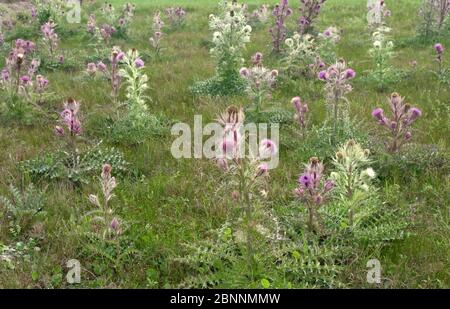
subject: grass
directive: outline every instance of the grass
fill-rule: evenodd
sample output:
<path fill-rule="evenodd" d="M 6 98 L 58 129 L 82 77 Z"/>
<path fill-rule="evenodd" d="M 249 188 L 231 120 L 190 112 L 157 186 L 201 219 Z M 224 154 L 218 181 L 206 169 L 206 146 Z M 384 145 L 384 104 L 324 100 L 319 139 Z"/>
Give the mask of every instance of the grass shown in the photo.
<path fill-rule="evenodd" d="M 215 170 L 208 160 L 175 160 L 169 152 L 173 137 L 167 135 L 162 137 L 151 137 L 144 143 L 136 146 L 116 145 L 125 155 L 137 177 L 118 177 L 117 197 L 113 203 L 123 219 L 130 223 L 130 236 L 138 252 L 131 260 L 125 260 L 121 271 L 114 272 L 107 268 L 104 257 L 79 253 L 79 245 L 74 237 L 72 220 L 89 209 L 87 195 L 96 191 L 96 182 L 75 189 L 64 183 L 47 183 L 43 235 L 39 243 L 40 251 L 31 261 L 19 263 L 12 269 L 0 265 L 0 288 L 36 288 L 69 287 L 64 279 L 66 271 L 65 264 L 68 259 L 84 257 L 81 287 L 177 287 L 187 274 L 173 259 L 183 253 L 182 244 L 196 242 L 208 236 L 210 229 L 219 227 L 227 218 L 227 205 L 216 196 Z M 381 93 L 360 79 L 371 66 L 367 51 L 370 43 L 365 18 L 366 0 L 328 0 L 317 26 L 320 30 L 329 25 L 335 25 L 344 32 L 337 52 L 359 73 L 350 96 L 351 114 L 363 122 L 363 131 L 372 132 L 374 127 L 370 115 L 371 110 L 385 101 L 390 92 L 397 91 L 423 110 L 423 119 L 417 122 L 418 133 L 415 142 L 423 144 L 440 144 L 448 152 L 449 116 L 439 112 L 438 107 L 450 103 L 450 88 L 439 85 L 431 71 L 435 69 L 433 43 L 423 44 L 409 40 L 415 33 L 418 0 L 386 1 L 393 14 L 389 21 L 396 42 L 405 42 L 396 49 L 395 67 L 408 72 L 412 59 L 418 62 L 419 70 Z M 214 62 L 209 55 L 207 43 L 212 38 L 208 28 L 208 15 L 215 10 L 216 0 L 136 0 L 137 10 L 128 40 L 114 41 L 124 49 L 135 48 L 142 52 L 150 50 L 148 42 L 152 14 L 156 9 L 176 5 L 187 7 L 187 25 L 181 30 L 168 33 L 163 40 L 163 52 L 160 58 L 146 60 L 146 72 L 149 76 L 151 101 L 148 105 L 150 112 L 163 114 L 173 120 L 193 124 L 194 115 L 201 114 L 205 124 L 230 104 L 245 106 L 250 104 L 245 97 L 195 98 L 187 88 L 196 81 L 206 79 L 214 74 Z M 377 255 L 382 264 L 386 287 L 399 288 L 448 288 L 450 284 L 448 217 L 449 211 L 448 168 L 405 180 L 398 174 L 381 181 L 380 187 L 401 186 L 398 199 L 414 206 L 416 215 L 409 239 L 391 244 Z M 54 115 L 36 125 L 27 126 L 1 123 L 0 131 L 0 193 L 6 193 L 9 183 L 27 183 L 17 168 L 19 162 L 57 147 L 53 135 Z M 79 80 L 89 49 L 82 24 L 74 35 L 63 39 L 62 48 L 70 50 L 83 65 L 79 71 L 46 73 L 53 91 L 62 97 L 73 97 L 82 102 L 82 109 L 87 122 L 86 134 L 98 139 L 94 133 L 102 111 L 109 104 L 107 84 Z M 281 212 L 290 199 L 300 170 L 307 157 L 294 149 L 281 149 L 280 166 L 271 174 L 272 192 L 270 196 L 272 206 Z M 325 103 L 322 95 L 317 93 L 307 81 L 297 81 L 274 92 L 274 102 L 286 110 L 291 110 L 290 99 L 297 94 L 310 103 L 314 123 L 320 124 L 324 117 Z M 257 50 L 267 55 L 266 66 L 276 68 L 278 60 L 270 54 L 270 38 L 266 27 L 255 29 L 245 54 L 246 60 Z M 349 287 L 370 287 L 365 281 L 365 255 L 344 270 L 344 275 Z M 12 241 L 7 227 L 0 228 L 0 243 L 8 244 Z M 261 3 L 274 3 L 278 1 L 247 0 L 251 10 Z M 61 106 L 58 101 L 48 108 L 57 112 Z M 123 0 L 113 0 L 113 4 L 123 4 Z M 450 47 L 449 38 L 441 42 Z M 292 30 L 295 23 L 291 19 L 289 26 Z M 290 133 L 282 130 L 281 135 Z"/>

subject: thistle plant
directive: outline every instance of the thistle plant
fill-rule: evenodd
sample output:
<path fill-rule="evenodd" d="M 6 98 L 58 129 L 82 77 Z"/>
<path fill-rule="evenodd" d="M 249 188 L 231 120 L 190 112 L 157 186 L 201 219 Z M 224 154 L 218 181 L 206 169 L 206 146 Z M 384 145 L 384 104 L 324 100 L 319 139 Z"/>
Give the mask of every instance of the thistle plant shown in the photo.
<path fill-rule="evenodd" d="M 384 0 L 368 0 L 367 7 L 367 12 L 368 10 L 367 17 L 368 25 L 370 29 L 376 29 L 381 27 L 386 26 L 385 18 L 386 20 L 386 18 L 391 16 L 391 11 L 388 9 Z"/>
<path fill-rule="evenodd" d="M 445 50 L 444 46 L 440 43 L 438 43 L 434 45 L 434 49 L 436 53 L 436 61 L 438 64 L 438 69 L 436 73 L 436 74 L 438 78 L 441 83 L 447 83 L 448 81 L 448 76 L 447 78 L 448 72 L 444 66 L 444 54 Z"/>
<path fill-rule="evenodd" d="M 390 63 L 391 58 L 395 55 L 394 50 L 394 45 L 392 41 L 388 39 L 387 35 L 392 29 L 385 27 L 379 27 L 372 35 L 372 47 L 369 51 L 369 55 L 371 56 L 374 66 L 374 68 L 369 72 L 370 76 L 376 83 L 379 90 L 385 89 L 388 84 L 392 82 L 395 78 L 393 69 Z"/>
<path fill-rule="evenodd" d="M 153 18 L 153 27 L 152 25 L 153 34 L 151 38 L 149 39 L 150 43 L 154 50 L 157 57 L 159 55 L 161 48 L 161 42 L 163 35 L 162 29 L 164 25 L 164 23 L 162 20 L 160 15 L 161 15 L 160 11 L 156 11 Z"/>
<path fill-rule="evenodd" d="M 122 79 L 119 73 L 119 66 L 125 55 L 120 49 L 119 47 L 115 46 L 112 50 L 110 56 L 109 67 L 100 60 L 97 64 L 93 63 L 88 63 L 87 65 L 86 72 L 91 76 L 95 76 L 99 72 L 101 73 L 109 80 L 111 88 L 111 96 L 115 105 L 117 105 L 118 101 L 119 93 L 120 88 Z"/>
<path fill-rule="evenodd" d="M 262 4 L 259 8 L 254 10 L 251 15 L 251 19 L 254 25 L 259 23 L 262 24 L 266 24 L 270 17 L 271 13 L 269 7 L 270 6 L 266 4 Z"/>
<path fill-rule="evenodd" d="M 19 93 L 24 80 L 30 80 L 36 72 L 40 63 L 38 59 L 30 59 L 35 49 L 35 45 L 33 42 L 20 39 L 18 39 L 5 60 L 5 68 L 1 71 L 0 82 L 1 86 L 7 93 L 9 97 Z"/>
<path fill-rule="evenodd" d="M 337 59 L 336 52 L 336 45 L 340 40 L 340 36 L 339 31 L 336 27 L 330 26 L 322 32 L 318 34 L 318 53 L 323 61 L 328 64 L 335 63 Z"/>
<path fill-rule="evenodd" d="M 324 167 L 322 162 L 320 162 L 318 158 L 312 157 L 306 165 L 303 173 L 298 180 L 298 186 L 294 191 L 295 196 L 306 206 L 308 213 L 308 228 L 310 232 L 323 233 L 323 228 L 318 210 L 325 204 L 330 194 L 334 187 L 334 181 L 330 179 L 324 181 Z"/>
<path fill-rule="evenodd" d="M 266 139 L 260 141 L 258 153 L 247 156 L 243 155 L 246 147 L 247 137 L 241 134 L 245 118 L 243 110 L 230 105 L 223 114 L 219 116 L 218 122 L 223 126 L 223 133 L 219 138 L 218 142 L 216 162 L 218 166 L 226 176 L 225 189 L 242 211 L 243 218 L 237 221 L 243 221 L 245 225 L 243 233 L 247 249 L 247 254 L 250 268 L 253 269 L 254 263 L 253 240 L 253 234 L 261 231 L 261 226 L 258 224 L 256 216 L 262 199 L 267 194 L 266 189 L 269 167 L 264 161 L 277 154 L 278 150 L 277 146 L 272 140 Z"/>
<path fill-rule="evenodd" d="M 301 98 L 299 97 L 294 97 L 291 101 L 294 106 L 295 110 L 295 119 L 298 123 L 300 127 L 301 131 L 301 135 L 304 137 L 306 133 L 307 125 L 307 114 L 309 110 L 307 103 L 302 103 Z"/>
<path fill-rule="evenodd" d="M 405 103 L 405 99 L 397 93 L 393 93 L 390 97 L 388 101 L 391 114 L 391 119 L 385 116 L 383 109 L 377 108 L 372 111 L 372 116 L 376 119 L 380 126 L 384 127 L 387 131 L 387 140 L 385 144 L 388 152 L 393 153 L 399 152 L 404 144 L 412 140 L 411 126 L 418 118 L 422 116 L 422 111 L 416 107 L 411 107 L 410 103 Z"/>
<path fill-rule="evenodd" d="M 216 75 L 208 80 L 197 83 L 190 90 L 196 94 L 217 95 L 227 95 L 240 94 L 243 90 L 244 86 L 242 79 L 239 75 L 239 69 L 243 63 L 242 53 L 246 45 L 250 40 L 252 29 L 247 23 L 245 7 L 234 1 L 230 3 L 223 0 L 219 2 L 219 14 L 209 16 L 209 27 L 213 34 L 212 42 L 214 46 L 210 49 L 210 53 L 216 61 Z"/>
<path fill-rule="evenodd" d="M 127 100 L 126 104 L 130 115 L 136 122 L 136 125 L 140 126 L 142 122 L 141 120 L 145 118 L 147 114 L 147 106 L 145 102 L 148 97 L 144 94 L 148 88 L 148 79 L 147 75 L 143 73 L 144 63 L 140 57 L 138 51 L 134 49 L 130 50 L 123 56 L 122 65 L 119 71 L 119 75 L 124 79 L 124 83 L 126 87 L 126 96 Z"/>
<path fill-rule="evenodd" d="M 165 10 L 165 13 L 169 21 L 172 30 L 178 29 L 184 25 L 186 18 L 186 13 L 184 9 L 180 7 L 170 7 Z"/>
<path fill-rule="evenodd" d="M 282 49 L 282 43 L 286 38 L 287 32 L 286 23 L 286 19 L 293 13 L 291 8 L 288 7 L 288 0 L 280 0 L 280 3 L 276 5 L 273 10 L 273 15 L 275 18 L 275 25 L 269 29 L 272 36 L 273 52 L 280 53 Z"/>
<path fill-rule="evenodd" d="M 63 105 L 64 109 L 60 114 L 60 124 L 55 127 L 54 131 L 56 135 L 64 141 L 67 150 L 66 154 L 67 154 L 69 160 L 68 167 L 73 169 L 78 166 L 78 157 L 79 151 L 77 145 L 80 136 L 82 132 L 82 125 L 81 121 L 79 117 L 80 103 L 71 98 L 69 98 Z"/>
<path fill-rule="evenodd" d="M 317 46 L 313 37 L 309 34 L 301 35 L 299 33 L 295 32 L 293 36 L 285 40 L 285 44 L 287 48 L 286 53 L 286 57 L 282 60 L 284 68 L 288 75 L 292 77 L 297 77 L 302 75 L 306 75 L 309 71 L 310 65 L 314 63 L 318 56 L 317 51 Z"/>
<path fill-rule="evenodd" d="M 43 103 L 45 96 L 47 90 L 49 85 L 49 81 L 45 77 L 41 75 L 36 75 L 33 82 L 33 78 L 34 74 L 30 75 L 32 76 L 27 75 L 21 76 L 21 84 L 19 93 L 24 97 L 31 103 L 36 107 L 40 108 L 39 104 Z"/>
<path fill-rule="evenodd" d="M 357 143 L 353 140 L 349 140 L 337 150 L 333 161 L 336 171 L 331 173 L 331 178 L 335 185 L 335 193 L 337 193 L 340 201 L 348 212 L 348 219 L 347 226 L 353 227 L 355 223 L 359 218 L 355 217 L 355 210 L 363 204 L 365 200 L 371 192 L 371 180 L 376 177 L 374 170 L 368 166 L 371 162 L 369 158 L 370 152 L 368 149 L 364 149 Z"/>
<path fill-rule="evenodd" d="M 420 22 L 418 28 L 418 32 L 419 36 L 425 39 L 433 38 L 439 36 L 443 34 L 445 29 L 444 28 L 445 24 L 449 21 L 450 7 L 450 1 L 446 0 L 423 0 L 419 10 L 419 14 Z"/>
<path fill-rule="evenodd" d="M 271 96 L 271 92 L 273 88 L 277 78 L 278 74 L 278 70 L 269 70 L 263 66 L 263 55 L 258 51 L 252 58 L 253 67 L 249 69 L 245 67 L 241 68 L 239 72 L 242 77 L 247 81 L 246 91 L 248 95 L 254 102 L 255 107 L 257 113 L 259 113 L 263 104 L 264 99 Z"/>
<path fill-rule="evenodd" d="M 300 8 L 299 6 L 300 16 L 298 22 L 298 33 L 303 34 L 312 33 L 314 28 L 314 22 L 320 14 L 321 9 L 326 1 L 327 0 L 300 0 Z"/>
<path fill-rule="evenodd" d="M 43 41 L 51 60 L 53 61 L 55 56 L 55 53 L 58 47 L 59 43 L 59 38 L 55 30 L 56 24 L 52 21 L 50 21 L 41 26 L 41 31 L 43 35 Z"/>
<path fill-rule="evenodd" d="M 347 66 L 346 62 L 344 60 L 340 60 L 335 64 L 330 66 L 327 70 L 321 71 L 318 75 L 319 79 L 325 82 L 324 91 L 325 89 L 327 102 L 329 106 L 329 115 L 332 115 L 333 123 L 333 134 L 332 141 L 336 141 L 337 128 L 342 125 L 342 120 L 347 118 L 347 109 L 342 106 L 342 101 L 347 102 L 345 95 L 353 91 L 350 82 L 356 75 L 355 71 Z"/>
<path fill-rule="evenodd" d="M 98 195 L 90 194 L 89 197 L 89 201 L 99 209 L 88 212 L 88 216 L 91 217 L 91 222 L 101 234 L 103 239 L 106 239 L 112 237 L 114 238 L 122 234 L 121 220 L 114 214 L 114 211 L 111 207 L 111 201 L 114 196 L 113 191 L 117 185 L 115 177 L 111 176 L 112 168 L 110 164 L 104 164 L 102 168 L 101 176 L 99 179 L 101 185 L 102 199 L 100 199 Z"/>

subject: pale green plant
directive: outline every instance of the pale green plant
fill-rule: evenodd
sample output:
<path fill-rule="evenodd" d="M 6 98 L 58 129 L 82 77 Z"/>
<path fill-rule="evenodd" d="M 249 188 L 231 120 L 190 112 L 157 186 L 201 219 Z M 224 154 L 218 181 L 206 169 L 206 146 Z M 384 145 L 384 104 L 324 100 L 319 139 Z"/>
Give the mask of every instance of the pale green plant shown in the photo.
<path fill-rule="evenodd" d="M 317 44 L 314 37 L 308 34 L 302 35 L 296 32 L 295 32 L 293 36 L 285 40 L 286 50 L 286 57 L 282 60 L 284 68 L 284 70 L 289 76 L 296 77 L 307 74 L 309 71 L 309 65 L 313 63 L 318 55 Z"/>
<path fill-rule="evenodd" d="M 369 54 L 372 59 L 374 67 L 369 72 L 369 77 L 374 80 L 378 88 L 381 90 L 385 89 L 388 84 L 392 83 L 395 79 L 395 71 L 390 63 L 391 59 L 395 56 L 394 47 L 393 41 L 389 39 L 388 35 L 392 29 L 383 26 L 376 29 L 376 30 L 372 35 L 372 47 L 369 51 Z"/>
<path fill-rule="evenodd" d="M 143 71 L 144 66 L 137 50 L 133 49 L 127 52 L 123 57 L 121 69 L 119 71 L 119 75 L 123 78 L 126 88 L 126 97 L 127 99 L 126 104 L 131 116 L 132 116 L 136 119 L 143 119 L 147 114 L 147 109 L 146 100 L 150 99 L 145 93 L 148 88 L 148 76 Z"/>
<path fill-rule="evenodd" d="M 367 197 L 374 189 L 371 185 L 371 181 L 376 175 L 373 169 L 367 166 L 371 163 L 369 156 L 370 153 L 368 149 L 363 149 L 359 144 L 352 140 L 350 140 L 339 148 L 333 160 L 336 171 L 330 174 L 330 176 L 335 183 L 335 189 L 341 202 L 345 204 L 348 211 L 348 225 L 351 227 L 358 218 L 354 217 L 355 209 L 362 205 Z"/>

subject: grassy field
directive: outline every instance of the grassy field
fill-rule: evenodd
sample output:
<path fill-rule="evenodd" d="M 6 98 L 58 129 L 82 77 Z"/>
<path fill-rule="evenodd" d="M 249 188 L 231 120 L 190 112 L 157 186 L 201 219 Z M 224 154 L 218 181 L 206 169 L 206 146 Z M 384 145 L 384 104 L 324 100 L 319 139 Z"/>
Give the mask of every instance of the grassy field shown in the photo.
<path fill-rule="evenodd" d="M 204 159 L 174 159 L 169 150 L 174 137 L 167 133 L 148 137 L 144 143 L 129 145 L 108 140 L 104 123 L 111 104 L 107 82 L 100 79 L 93 81 L 84 76 L 85 66 L 93 52 L 85 30 L 88 10 L 95 12 L 97 6 L 82 9 L 82 25 L 68 25 L 72 31 L 61 37 L 61 47 L 76 65 L 74 70 L 43 71 L 50 82 L 50 88 L 57 98 L 46 105 L 47 114 L 26 124 L 1 118 L 0 131 L 0 195 L 8 196 L 8 185 L 26 187 L 30 181 L 45 192 L 44 215 L 38 218 L 38 227 L 24 233 L 13 233 L 7 214 L 0 211 L 0 244 L 15 246 L 18 242 L 27 243 L 32 236 L 38 249 L 26 251 L 10 263 L 0 263 L 0 288 L 64 288 L 73 286 L 66 282 L 66 262 L 71 259 L 79 260 L 82 267 L 81 283 L 74 287 L 139 288 L 165 288 L 189 286 L 189 278 L 203 270 L 188 268 L 177 259 L 192 252 L 186 244 L 194 245 L 213 236 L 211 231 L 222 226 L 231 215 L 230 204 L 218 189 L 220 173 L 211 161 Z M 329 0 L 324 6 L 316 27 L 321 30 L 333 24 L 343 32 L 336 53 L 346 60 L 358 74 L 353 83 L 354 89 L 348 96 L 351 116 L 355 119 L 355 138 L 361 137 L 361 143 L 371 146 L 376 138 L 377 127 L 371 116 L 371 111 L 380 104 L 386 109 L 386 101 L 391 92 L 398 92 L 414 105 L 421 108 L 424 116 L 417 121 L 414 144 L 438 146 L 445 161 L 439 168 L 433 168 L 433 155 L 426 150 L 398 155 L 399 162 L 373 165 L 380 170 L 377 185 L 389 208 L 404 205 L 409 210 L 407 236 L 400 240 L 388 242 L 376 251 L 362 250 L 347 263 L 338 265 L 339 287 L 432 288 L 450 288 L 448 147 L 450 90 L 448 84 L 439 84 L 433 72 L 436 68 L 434 42 L 421 42 L 415 39 L 419 0 L 386 1 L 393 15 L 388 22 L 393 31 L 396 55 L 392 64 L 404 77 L 380 92 L 363 77 L 372 66 L 368 53 L 371 44 L 366 19 L 366 0 Z M 194 97 L 188 87 L 215 74 L 215 64 L 208 51 L 212 35 L 208 28 L 208 15 L 216 11 L 216 0 L 135 0 L 136 14 L 127 38 L 113 38 L 113 45 L 119 45 L 124 50 L 135 48 L 143 54 L 149 79 L 148 111 L 173 123 L 181 121 L 193 125 L 194 115 L 202 115 L 204 123 L 212 120 L 229 105 L 246 106 L 250 104 L 246 96 L 214 97 Z M 97 176 L 93 175 L 88 183 L 76 187 L 66 181 L 35 180 L 20 171 L 20 162 L 54 151 L 60 145 L 52 132 L 64 99 L 70 96 L 81 102 L 85 137 L 94 143 L 104 139 L 103 144 L 120 149 L 129 163 L 127 174 L 116 175 L 118 184 L 113 206 L 128 227 L 118 252 L 108 247 L 91 248 L 78 236 L 79 219 L 92 208 L 87 198 L 89 194 L 99 192 Z M 281 219 L 296 200 L 292 193 L 304 164 L 311 156 L 318 155 L 329 165 L 334 151 L 331 147 L 314 154 L 315 140 L 302 141 L 292 125 L 281 127 L 280 166 L 271 172 L 268 204 Z M 206 286 L 229 288 L 238 287 L 261 287 L 261 280 L 267 279 L 273 288 L 324 287 L 328 284 L 307 284 L 300 278 L 294 282 L 261 257 L 250 277 L 245 259 L 219 265 L 213 277 L 203 279 Z M 326 105 L 320 81 L 300 79 L 285 81 L 275 89 L 272 100 L 277 108 L 293 113 L 291 98 L 297 95 L 310 104 L 311 124 L 320 126 L 325 118 Z M 165 33 L 160 58 L 152 57 L 149 42 L 153 12 L 177 4 L 187 10 L 187 22 L 183 28 Z M 270 68 L 279 68 L 279 58 L 271 54 L 270 22 L 254 29 L 245 53 L 246 62 L 257 50 L 265 54 L 265 65 Z M 367 262 L 371 258 L 379 259 L 382 266 L 382 284 L 374 286 L 366 282 Z M 273 5 L 278 1 L 246 0 L 251 11 L 264 2 Z M 6 41 L 19 38 L 22 32 L 13 30 L 5 35 Z M 288 23 L 288 29 L 295 29 L 295 20 L 291 18 Z M 450 37 L 440 41 L 450 50 Z M 113 5 L 122 5 L 126 1 L 112 0 Z M 417 69 L 412 69 L 411 61 L 417 61 Z M 39 41 L 38 36 L 30 36 L 30 40 Z M 2 50 L 2 60 L 8 51 Z M 124 88 L 119 97 L 124 100 Z M 264 247 L 259 254 L 264 257 Z"/>

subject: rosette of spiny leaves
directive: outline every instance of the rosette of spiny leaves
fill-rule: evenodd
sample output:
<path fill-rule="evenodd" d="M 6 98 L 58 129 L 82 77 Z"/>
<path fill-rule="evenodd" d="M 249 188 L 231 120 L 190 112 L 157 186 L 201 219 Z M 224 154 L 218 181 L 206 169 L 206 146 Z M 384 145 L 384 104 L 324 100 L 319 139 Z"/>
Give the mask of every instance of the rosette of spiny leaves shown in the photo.
<path fill-rule="evenodd" d="M 348 210 L 348 226 L 353 226 L 358 218 L 355 218 L 355 208 L 358 208 L 362 204 L 369 194 L 374 190 L 371 186 L 372 179 L 376 177 L 374 170 L 368 165 L 372 162 L 369 158 L 370 151 L 367 149 L 363 149 L 360 144 L 356 143 L 354 140 L 350 140 L 339 148 L 338 151 L 333 159 L 333 163 L 335 167 L 335 172 L 331 173 L 331 177 L 335 184 L 335 192 L 338 196 L 341 203 L 343 203 Z"/>

